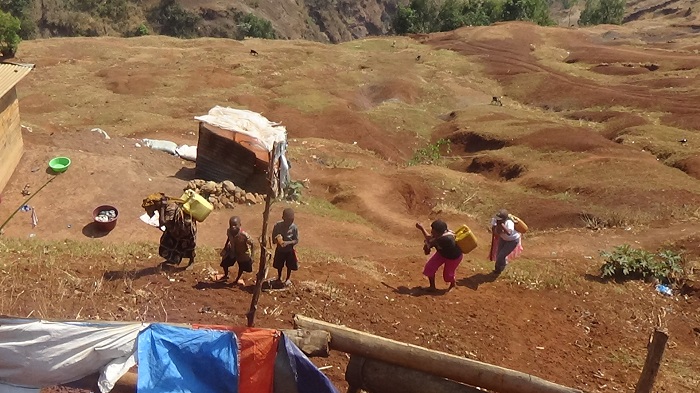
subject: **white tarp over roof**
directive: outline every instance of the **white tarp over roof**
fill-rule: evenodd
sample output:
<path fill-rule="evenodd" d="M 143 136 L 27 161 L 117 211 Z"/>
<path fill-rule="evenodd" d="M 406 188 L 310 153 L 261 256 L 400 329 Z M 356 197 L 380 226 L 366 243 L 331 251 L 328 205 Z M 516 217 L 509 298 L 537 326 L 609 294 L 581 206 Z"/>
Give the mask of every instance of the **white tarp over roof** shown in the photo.
<path fill-rule="evenodd" d="M 255 112 L 227 107 L 216 106 L 209 111 L 207 115 L 200 116 L 196 116 L 195 119 L 213 126 L 226 130 L 243 134 L 256 139 L 269 151 L 271 151 L 275 142 L 286 142 L 287 131 L 285 127 L 269 120 L 260 114 Z"/>

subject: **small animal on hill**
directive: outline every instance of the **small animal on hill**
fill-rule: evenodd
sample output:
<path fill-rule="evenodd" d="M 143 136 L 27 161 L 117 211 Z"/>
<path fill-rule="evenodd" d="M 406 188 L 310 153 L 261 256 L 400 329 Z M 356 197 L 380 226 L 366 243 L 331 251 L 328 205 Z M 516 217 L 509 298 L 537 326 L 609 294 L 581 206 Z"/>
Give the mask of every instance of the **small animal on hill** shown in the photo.
<path fill-rule="evenodd" d="M 421 59 L 421 55 L 419 55 L 416 57 L 416 61 L 420 61 Z"/>
<path fill-rule="evenodd" d="M 491 105 L 496 105 L 501 106 L 503 105 L 499 96 L 493 96 L 492 98 Z"/>
<path fill-rule="evenodd" d="M 394 40 L 392 44 L 392 48 L 395 48 L 396 46 L 396 41 Z"/>
<path fill-rule="evenodd" d="M 258 52 L 252 49 L 251 48 L 250 53 L 251 55 L 256 56 L 258 55 Z"/>
<path fill-rule="evenodd" d="M 687 140 L 688 139 L 684 138 L 678 141 L 682 144 L 686 144 L 687 142 Z"/>

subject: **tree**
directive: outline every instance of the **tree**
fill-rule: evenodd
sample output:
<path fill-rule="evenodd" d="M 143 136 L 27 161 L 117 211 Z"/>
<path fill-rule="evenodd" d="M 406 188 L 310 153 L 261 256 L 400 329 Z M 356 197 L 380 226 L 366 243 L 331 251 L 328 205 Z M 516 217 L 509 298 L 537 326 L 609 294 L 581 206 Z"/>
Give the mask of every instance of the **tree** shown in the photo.
<path fill-rule="evenodd" d="M 437 30 L 438 6 L 431 0 L 411 0 L 407 6 L 399 6 L 397 14 L 393 22 L 394 31 L 398 34 L 419 33 L 429 33 Z"/>
<path fill-rule="evenodd" d="M 23 39 L 30 39 L 36 34 L 36 24 L 31 15 L 32 0 L 0 0 L 0 9 L 12 15 L 20 20 L 20 29 L 19 36 Z"/>
<path fill-rule="evenodd" d="M 554 23 L 549 14 L 549 7 L 546 0 L 506 0 L 503 5 L 502 20 L 507 21 L 522 20 L 535 22 L 540 25 L 552 25 Z"/>
<path fill-rule="evenodd" d="M 604 24 L 621 24 L 624 16 L 625 8 L 625 0 L 587 0 L 586 5 L 580 16 L 579 24 L 583 26 L 587 25 Z"/>
<path fill-rule="evenodd" d="M 19 19 L 6 12 L 0 10 L 0 51 L 3 57 L 14 57 L 19 44 L 21 40 L 19 33 L 21 24 Z"/>
<path fill-rule="evenodd" d="M 249 13 L 243 16 L 239 26 L 243 33 L 243 37 L 250 37 L 270 39 L 276 39 L 276 33 L 270 21 L 266 19 L 258 17 L 251 13 Z"/>
<path fill-rule="evenodd" d="M 158 6 L 152 10 L 150 17 L 152 23 L 159 25 L 162 33 L 171 36 L 185 38 L 190 38 L 197 35 L 200 19 L 199 15 L 189 12 L 182 8 L 180 4 L 175 0 L 161 0 Z"/>

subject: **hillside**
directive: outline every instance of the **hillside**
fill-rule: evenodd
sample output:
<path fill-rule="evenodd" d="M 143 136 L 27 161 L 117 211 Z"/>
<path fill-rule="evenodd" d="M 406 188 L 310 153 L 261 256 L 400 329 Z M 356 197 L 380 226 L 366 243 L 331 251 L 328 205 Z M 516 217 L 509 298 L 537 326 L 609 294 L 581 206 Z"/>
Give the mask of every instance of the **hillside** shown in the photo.
<path fill-rule="evenodd" d="M 667 393 L 696 392 L 700 299 L 691 292 L 666 298 L 645 281 L 610 282 L 599 279 L 601 252 L 625 243 L 654 252 L 662 248 L 684 252 L 691 281 L 700 261 L 700 240 L 696 230 L 700 215 L 700 144 L 696 138 L 700 125 L 700 46 L 691 28 L 642 19 L 628 25 L 573 29 L 511 22 L 414 37 L 368 38 L 332 45 L 300 40 L 177 39 L 159 36 L 128 38 L 57 38 L 22 42 L 17 60 L 38 65 L 19 87 L 26 153 L 12 180 L 3 192 L 0 216 L 7 217 L 24 199 L 22 189 L 37 190 L 49 177 L 43 168 L 52 156 L 68 155 L 74 164 L 31 200 L 40 222 L 34 229 L 27 214 L 18 212 L 0 239 L 0 314 L 53 318 L 106 319 L 243 324 L 250 298 L 252 275 L 244 288 L 210 281 L 230 215 L 239 215 L 250 234 L 260 234 L 262 206 L 254 205 L 216 211 L 199 227 L 198 260 L 192 271 L 158 269 L 157 243 L 160 233 L 140 221 L 142 197 L 158 190 L 176 196 L 193 176 L 193 164 L 138 144 L 144 136 L 195 145 L 197 124 L 193 119 L 217 104 L 254 110 L 288 127 L 293 178 L 305 182 L 302 203 L 275 203 L 271 216 L 277 220 L 285 206 L 295 207 L 300 233 L 299 253 L 302 265 L 290 289 L 262 294 L 257 326 L 288 328 L 293 314 L 300 313 L 415 344 L 511 368 L 591 392 L 630 391 L 640 374 L 650 330 L 661 321 L 671 336 L 655 391 Z M 465 222 L 476 232 L 481 245 L 459 267 L 456 291 L 426 293 L 421 238 L 413 224 L 442 217 L 453 227 Z M 525 251 L 497 280 L 488 274 L 494 265 L 486 259 L 490 216 L 504 206 L 522 218 L 532 227 L 523 240 Z M 118 206 L 120 217 L 116 229 L 107 235 L 92 231 L 91 211 L 105 202 Z M 342 390 L 345 355 L 336 353 L 327 359 L 314 359 Z M 429 148 L 442 138 L 451 142 L 439 155 Z M 407 165 L 422 152 L 434 162 Z M 108 132 L 110 140 L 90 131 L 96 126 Z M 493 96 L 500 96 L 504 106 L 490 105 Z"/>
<path fill-rule="evenodd" d="M 396 14 L 398 5 L 408 2 L 399 0 L 340 0 L 332 2 L 315 0 L 286 1 L 260 0 L 237 0 L 229 1 L 207 0 L 146 0 L 142 1 L 116 0 L 107 2 L 92 0 L 25 0 L 6 0 L 0 4 L 9 9 L 5 4 L 26 4 L 24 26 L 29 26 L 28 34 L 35 37 L 78 36 L 129 36 L 156 33 L 180 36 L 233 38 L 242 39 L 240 26 L 248 23 L 241 18 L 250 13 L 263 23 L 269 21 L 271 29 L 279 39 L 300 39 L 336 43 L 369 36 L 379 36 L 391 33 L 391 21 Z M 637 0 L 628 2 L 624 19 L 625 23 L 641 20 L 660 20 L 685 26 L 690 29 L 697 25 L 700 3 L 694 0 Z M 586 2 L 552 1 L 550 8 L 552 17 L 559 26 L 576 25 Z"/>

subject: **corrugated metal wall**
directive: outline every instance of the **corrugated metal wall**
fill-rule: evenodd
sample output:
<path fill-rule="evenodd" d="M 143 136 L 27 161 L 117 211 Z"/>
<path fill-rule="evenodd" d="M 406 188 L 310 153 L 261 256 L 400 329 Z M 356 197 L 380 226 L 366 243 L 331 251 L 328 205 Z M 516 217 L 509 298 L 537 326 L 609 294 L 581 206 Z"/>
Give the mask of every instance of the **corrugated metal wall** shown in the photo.
<path fill-rule="evenodd" d="M 257 160 L 254 153 L 231 140 L 220 136 L 209 130 L 200 123 L 197 152 L 196 169 L 195 173 L 197 178 L 207 180 L 218 182 L 229 180 L 242 187 L 246 185 L 254 173 Z"/>

